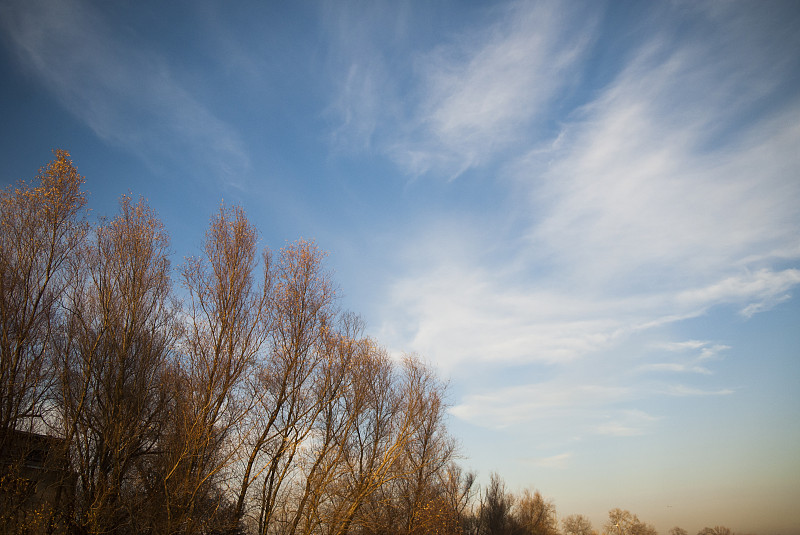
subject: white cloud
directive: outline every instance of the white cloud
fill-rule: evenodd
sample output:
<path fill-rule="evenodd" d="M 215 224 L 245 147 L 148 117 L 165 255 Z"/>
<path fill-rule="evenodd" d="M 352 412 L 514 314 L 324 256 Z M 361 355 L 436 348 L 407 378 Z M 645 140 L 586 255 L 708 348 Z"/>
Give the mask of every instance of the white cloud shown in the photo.
<path fill-rule="evenodd" d="M 661 349 L 672 352 L 681 352 L 706 348 L 709 344 L 709 341 L 695 340 L 688 340 L 681 342 L 670 342 L 654 344 L 654 348 Z"/>
<path fill-rule="evenodd" d="M 124 32 L 112 34 L 102 15 L 89 4 L 76 0 L 55 3 L 32 1 L 6 3 L 0 19 L 4 29 L 19 57 L 20 63 L 42 81 L 66 108 L 104 140 L 124 147 L 139 155 L 151 166 L 158 166 L 158 161 L 180 159 L 185 162 L 196 161 L 214 170 L 214 177 L 235 186 L 249 166 L 249 159 L 237 134 L 232 127 L 219 119 L 194 97 L 189 89 L 174 78 L 166 58 L 149 49 L 143 40 Z"/>
<path fill-rule="evenodd" d="M 745 317 L 749 318 L 756 314 L 770 309 L 780 303 L 788 300 L 791 298 L 791 294 L 787 293 L 782 295 L 773 296 L 760 302 L 750 303 L 740 310 L 740 314 Z"/>
<path fill-rule="evenodd" d="M 412 175 L 433 174 L 454 178 L 468 169 L 489 162 L 530 134 L 529 127 L 547 118 L 549 102 L 571 81 L 572 68 L 585 51 L 593 36 L 594 18 L 585 9 L 578 20 L 565 4 L 553 2 L 519 3 L 485 11 L 493 23 L 485 28 L 470 28 L 431 51 L 420 53 L 413 67 L 400 65 L 395 68 L 405 74 L 410 67 L 413 81 L 402 99 L 404 112 L 397 114 L 391 98 L 382 101 L 393 112 L 382 116 L 393 119 L 381 147 L 398 165 Z M 372 91 L 359 91 L 369 104 Z M 393 81 L 398 85 L 407 85 L 397 73 Z M 344 101 L 351 101 L 345 84 Z M 350 114 L 344 113 L 345 123 Z M 394 122 L 402 116 L 401 124 Z M 391 93 L 390 84 L 384 84 Z"/>
<path fill-rule="evenodd" d="M 677 294 L 675 301 L 676 306 L 688 306 L 699 307 L 705 304 L 728 303 L 745 304 L 741 314 L 748 315 L 744 311 L 754 312 L 760 310 L 765 310 L 784 299 L 788 291 L 800 282 L 800 269 L 788 269 L 777 272 L 766 268 L 753 273 L 749 272 L 726 277 L 704 287 L 687 289 Z"/>
<path fill-rule="evenodd" d="M 687 289 L 676 294 L 663 290 L 652 293 L 641 292 L 628 296 L 583 293 L 555 286 L 551 289 L 536 284 L 522 283 L 514 273 L 495 272 L 479 267 L 468 268 L 456 259 L 451 260 L 427 257 L 432 269 L 399 279 L 392 288 L 390 307 L 385 310 L 387 320 L 382 336 L 388 343 L 411 348 L 434 359 L 446 372 L 471 361 L 512 362 L 568 362 L 608 347 L 634 333 L 697 316 L 714 306 L 730 304 L 746 307 L 753 303 L 773 303 L 775 295 L 783 295 L 800 281 L 800 272 L 791 269 L 776 273 L 765 270 L 728 278 L 704 287 Z M 688 347 L 701 350 L 699 359 L 709 359 L 728 347 L 694 341 Z M 580 287 L 583 281 L 575 280 L 575 286 Z M 403 342 L 397 336 L 407 337 Z"/>
<path fill-rule="evenodd" d="M 409 21 L 409 6 L 401 3 L 375 3 L 343 2 L 323 5 L 319 17 L 328 42 L 326 74 L 333 88 L 332 97 L 325 113 L 333 122 L 330 134 L 331 147 L 337 152 L 358 153 L 373 149 L 382 150 L 382 128 L 387 129 L 390 136 L 396 134 L 398 121 L 402 120 L 403 99 L 399 95 L 404 84 L 404 75 L 409 69 L 407 57 L 412 47 L 410 31 L 413 25 Z M 417 6 L 424 13 L 425 7 Z"/>
<path fill-rule="evenodd" d="M 510 387 L 504 387 L 478 394 L 466 395 L 460 403 L 450 409 L 452 416 L 476 426 L 498 430 L 513 429 L 516 434 L 526 437 L 531 431 L 555 444 L 575 443 L 596 435 L 625 437 L 646 434 L 660 418 L 638 409 L 625 407 L 641 398 L 643 393 L 641 388 L 624 386 L 620 383 L 594 384 L 570 384 L 568 377 L 556 380 Z M 546 462 L 550 466 L 564 463 L 569 457 L 558 456 L 553 458 L 537 459 L 537 464 Z M 679 386 L 661 394 L 678 395 Z M 614 381 L 608 377 L 601 377 L 602 381 Z M 682 395 L 692 395 L 687 389 Z"/>
<path fill-rule="evenodd" d="M 378 96 L 381 84 L 375 71 L 358 64 L 351 64 L 348 69 L 346 78 L 340 90 L 337 101 L 333 104 L 332 109 L 340 118 L 341 123 L 332 134 L 333 143 L 336 148 L 357 151 L 368 149 L 372 142 L 372 137 L 380 116 L 380 100 Z"/>
<path fill-rule="evenodd" d="M 715 344 L 708 347 L 704 347 L 698 357 L 698 360 L 705 360 L 714 359 L 718 358 L 719 353 L 727 350 L 732 348 L 726 345 L 720 344 Z"/>
<path fill-rule="evenodd" d="M 540 142 L 529 126 L 580 56 L 575 48 L 553 67 L 553 81 L 528 101 L 514 93 L 536 70 L 537 50 L 523 69 L 513 51 L 534 46 L 527 39 L 544 39 L 543 50 L 557 46 L 533 23 L 526 38 L 512 30 L 487 34 L 493 37 L 460 54 L 446 50 L 429 57 L 430 83 L 424 132 L 411 163 L 419 173 L 435 167 L 458 171 L 510 152 L 527 135 L 527 150 L 506 167 L 516 177 L 515 213 L 530 212 L 528 235 L 504 263 L 485 254 L 496 241 L 514 240 L 499 229 L 494 237 L 464 228 L 446 235 L 413 236 L 408 257 L 427 250 L 427 267 L 400 276 L 390 290 L 386 324 L 403 324 L 403 338 L 388 341 L 426 354 L 448 372 L 457 373 L 479 362 L 498 365 L 547 362 L 567 378 L 591 361 L 599 383 L 620 389 L 637 374 L 626 375 L 633 353 L 648 354 L 648 347 L 622 348 L 632 335 L 703 315 L 722 305 L 734 306 L 746 317 L 781 303 L 800 282 L 800 271 L 789 266 L 799 258 L 800 198 L 800 102 L 790 96 L 768 113 L 762 105 L 779 84 L 767 50 L 751 50 L 754 40 L 733 41 L 722 27 L 723 40 L 687 38 L 679 42 L 658 34 L 630 58 L 610 84 L 565 123 L 557 138 Z M 573 398 L 552 385 L 538 384 L 467 395 L 451 411 L 459 418 L 482 425 L 511 426 L 559 409 L 574 411 Z M 634 370 L 711 375 L 709 364 L 729 348 L 724 344 L 695 340 L 668 343 L 677 356 L 639 364 Z M 620 435 L 638 434 L 654 421 L 647 413 L 621 413 L 593 425 L 596 432 Z M 649 395 L 732 395 L 732 389 L 704 390 L 677 385 Z M 436 244 L 454 242 L 467 254 L 436 253 Z M 614 399 L 597 399 L 598 407 L 614 403 Z M 520 103 L 515 117 L 507 103 Z M 606 366 L 594 364 L 600 354 Z"/>
<path fill-rule="evenodd" d="M 665 362 L 663 363 L 655 363 L 641 366 L 640 369 L 643 371 L 666 372 L 683 373 L 687 372 L 708 375 L 712 373 L 708 368 L 701 366 L 670 362 Z"/>
<path fill-rule="evenodd" d="M 729 389 L 707 390 L 689 387 L 682 385 L 670 385 L 665 391 L 666 394 L 673 396 L 683 397 L 706 396 L 727 396 L 735 393 L 734 389 Z"/>
<path fill-rule="evenodd" d="M 673 357 L 677 360 L 666 362 L 657 362 L 645 364 L 639 367 L 640 372 L 690 373 L 710 375 L 714 372 L 702 363 L 705 363 L 722 359 L 720 354 L 732 348 L 727 345 L 715 343 L 709 341 L 690 340 L 682 342 L 657 343 L 652 345 L 651 350 L 667 352 L 666 358 Z"/>
<path fill-rule="evenodd" d="M 650 415 L 643 411 L 637 410 L 625 410 L 623 411 L 617 411 L 614 415 L 606 417 L 602 422 L 595 425 L 592 429 L 598 434 L 603 435 L 623 437 L 636 436 L 646 434 L 647 430 L 658 418 Z"/>
<path fill-rule="evenodd" d="M 572 452 L 564 452 L 566 453 L 557 454 L 552 456 L 527 459 L 523 461 L 540 468 L 561 469 L 567 468 L 573 456 Z"/>
<path fill-rule="evenodd" d="M 500 388 L 490 392 L 466 395 L 461 402 L 450 409 L 450 413 L 461 419 L 477 425 L 499 429 L 511 426 L 519 426 L 535 421 L 558 418 L 568 415 L 574 417 L 579 414 L 595 414 L 596 408 L 628 399 L 633 391 L 625 387 L 588 384 L 572 385 L 554 381 L 552 382 Z"/>
<path fill-rule="evenodd" d="M 463 36 L 457 44 L 439 48 L 420 62 L 425 94 L 418 118 L 426 144 L 433 144 L 432 154 L 443 154 L 456 172 L 477 165 L 518 140 L 523 129 L 546 114 L 546 105 L 566 82 L 566 75 L 586 46 L 588 32 L 570 28 L 570 40 L 564 39 L 568 21 L 563 5 L 541 2 L 534 4 L 518 4 L 499 22 L 477 36 Z M 422 162 L 423 167 L 433 162 Z"/>
<path fill-rule="evenodd" d="M 678 129 L 666 128 L 647 102 L 649 95 L 640 95 L 631 88 L 627 97 L 603 105 L 591 119 L 574 127 L 576 139 L 554 162 L 547 173 L 547 190 L 538 190 L 547 206 L 543 221 L 532 229 L 532 248 L 550 255 L 584 283 L 616 287 L 659 286 L 674 290 L 686 285 L 708 284 L 714 277 L 738 267 L 746 259 L 768 261 L 794 244 L 788 223 L 798 223 L 794 206 L 800 193 L 791 178 L 800 172 L 800 162 L 788 139 L 800 139 L 800 113 L 794 110 L 783 120 L 757 128 L 746 147 L 733 146 L 707 154 L 696 154 L 697 145 L 708 141 L 697 138 L 706 125 L 687 125 Z M 650 78 L 649 72 L 641 72 L 641 78 Z M 727 282 L 738 283 L 734 275 Z M 645 102 L 630 104 L 635 98 Z"/>

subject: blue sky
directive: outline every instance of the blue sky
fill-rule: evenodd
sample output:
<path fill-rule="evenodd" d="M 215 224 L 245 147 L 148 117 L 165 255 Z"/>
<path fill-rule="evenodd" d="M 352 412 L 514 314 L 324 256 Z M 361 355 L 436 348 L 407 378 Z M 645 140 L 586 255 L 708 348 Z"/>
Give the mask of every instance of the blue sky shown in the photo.
<path fill-rule="evenodd" d="M 130 191 L 147 197 L 171 233 L 176 265 L 197 252 L 209 217 L 221 202 L 242 204 L 272 250 L 301 237 L 315 240 L 328 254 L 346 308 L 364 315 L 370 333 L 396 353 L 415 352 L 427 358 L 450 382 L 452 432 L 462 440 L 463 464 L 486 476 L 496 469 L 514 490 L 530 485 L 554 500 L 560 514 L 584 513 L 599 527 L 611 507 L 627 508 L 665 532 L 676 524 L 692 531 L 722 523 L 738 531 L 800 533 L 796 504 L 800 501 L 800 299 L 800 8 L 796 2 L 239 2 L 107 2 L 7 0 L 0 7 L 0 177 L 4 184 L 33 176 L 55 148 L 68 149 L 86 181 L 94 214 L 113 215 L 119 195 Z"/>

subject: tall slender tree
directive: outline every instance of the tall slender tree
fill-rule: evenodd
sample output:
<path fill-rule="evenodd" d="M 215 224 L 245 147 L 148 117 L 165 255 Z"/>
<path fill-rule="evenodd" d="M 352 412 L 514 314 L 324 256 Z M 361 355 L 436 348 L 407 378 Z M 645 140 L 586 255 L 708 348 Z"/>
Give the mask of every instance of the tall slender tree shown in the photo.
<path fill-rule="evenodd" d="M 41 169 L 35 180 L 29 183 L 23 182 L 0 191 L 0 453 L 3 457 L 0 467 L 0 531 L 11 532 L 49 523 L 53 510 L 41 507 L 31 515 L 29 496 L 31 488 L 24 473 L 25 460 L 42 446 L 50 450 L 56 445 L 51 441 L 43 441 L 35 435 L 44 431 L 56 404 L 52 402 L 55 380 L 52 345 L 57 337 L 61 302 L 69 281 L 70 265 L 86 234 L 84 179 L 80 176 L 66 151 L 54 150 L 54 159 Z M 49 453 L 43 460 L 55 461 Z"/>
<path fill-rule="evenodd" d="M 269 331 L 269 256 L 266 251 L 259 257 L 257 253 L 257 232 L 240 207 L 222 207 L 212 219 L 207 232 L 202 257 L 188 259 L 182 270 L 182 280 L 189 297 L 185 312 L 186 330 L 182 345 L 174 411 L 172 440 L 167 449 L 166 470 L 163 476 L 167 532 L 192 533 L 234 525 L 238 522 L 229 497 L 222 496 L 217 485 L 238 459 L 242 444 L 237 440 L 236 429 L 243 424 L 252 405 L 245 379 L 252 371 Z M 263 277 L 256 277 L 259 260 L 264 263 Z"/>
<path fill-rule="evenodd" d="M 338 313 L 335 307 L 335 291 L 323 266 L 324 256 L 313 242 L 301 240 L 282 249 L 272 276 L 273 281 L 270 302 L 270 329 L 265 350 L 262 354 L 251 382 L 252 398 L 256 401 L 249 414 L 245 428 L 247 436 L 243 443 L 244 462 L 243 473 L 239 480 L 236 510 L 238 517 L 242 518 L 249 503 L 263 533 L 272 524 L 276 510 L 285 506 L 287 483 L 297 475 L 296 466 L 301 447 L 310 440 L 314 425 L 324 407 L 326 393 L 319 383 L 325 380 L 325 363 L 336 336 Z M 248 499 L 248 493 L 256 482 L 260 484 L 260 490 Z"/>
<path fill-rule="evenodd" d="M 144 457 L 155 454 L 167 412 L 168 395 L 163 382 L 172 344 L 174 314 L 171 298 L 169 239 L 159 219 L 142 199 L 135 203 L 127 195 L 120 199 L 120 213 L 113 219 L 100 224 L 92 241 L 82 251 L 82 262 L 68 296 L 68 322 L 59 352 L 62 356 L 61 391 L 62 422 L 74 469 L 79 476 L 75 499 L 73 525 L 78 532 L 101 533 L 117 531 L 127 526 L 131 531 L 137 522 L 136 514 L 147 496 L 140 492 L 140 481 L 148 476 L 137 472 Z"/>
<path fill-rule="evenodd" d="M 43 418 L 46 408 L 43 402 L 53 384 L 48 351 L 55 334 L 55 321 L 60 299 L 67 285 L 67 265 L 87 233 L 84 210 L 86 198 L 82 188 L 84 181 L 65 150 L 54 150 L 55 158 L 41 169 L 34 183 L 21 182 L 0 192 L 0 451 L 7 450 L 13 430 L 33 430 Z"/>

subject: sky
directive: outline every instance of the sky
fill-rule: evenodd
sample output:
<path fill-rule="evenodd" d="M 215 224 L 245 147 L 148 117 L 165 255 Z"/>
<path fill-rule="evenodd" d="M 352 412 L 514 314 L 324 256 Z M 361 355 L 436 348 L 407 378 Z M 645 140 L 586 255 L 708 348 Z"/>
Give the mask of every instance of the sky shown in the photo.
<path fill-rule="evenodd" d="M 584 513 L 599 530 L 613 507 L 628 509 L 663 532 L 678 524 L 693 533 L 705 526 L 725 525 L 741 533 L 800 533 L 800 253 L 800 4 L 793 2 L 598 1 L 484 2 L 455 1 L 285 2 L 3 0 L 0 11 L 0 185 L 33 178 L 55 148 L 67 149 L 85 180 L 93 216 L 114 216 L 120 194 L 145 196 L 171 232 L 174 267 L 198 252 L 209 218 L 222 203 L 241 205 L 259 229 L 261 244 L 275 250 L 303 236 L 327 252 L 344 308 L 362 315 L 369 333 L 397 355 L 414 352 L 430 362 L 449 384 L 449 426 L 461 445 L 461 464 L 477 471 L 483 484 L 495 470 L 513 491 L 534 487 L 554 501 L 560 516 Z"/>

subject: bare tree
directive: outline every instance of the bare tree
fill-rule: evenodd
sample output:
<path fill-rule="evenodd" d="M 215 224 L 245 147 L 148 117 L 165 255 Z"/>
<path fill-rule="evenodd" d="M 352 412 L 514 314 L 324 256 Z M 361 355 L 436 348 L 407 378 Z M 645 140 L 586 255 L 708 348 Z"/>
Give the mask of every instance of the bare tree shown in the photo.
<path fill-rule="evenodd" d="M 326 374 L 327 351 L 333 349 L 338 318 L 334 305 L 335 291 L 323 266 L 324 254 L 319 251 L 314 243 L 301 240 L 282 249 L 279 260 L 272 274 L 273 282 L 270 304 L 271 323 L 264 356 L 258 363 L 251 385 L 253 399 L 257 400 L 247 419 L 246 438 L 243 442 L 244 466 L 238 489 L 237 516 L 243 516 L 249 501 L 261 533 L 267 532 L 277 510 L 285 506 L 286 484 L 296 473 L 299 449 L 310 440 L 315 424 L 328 398 Z M 255 482 L 260 482 L 260 491 L 248 500 L 248 492 Z"/>
<path fill-rule="evenodd" d="M 450 509 L 455 512 L 463 529 L 468 510 L 477 491 L 476 480 L 476 473 L 472 471 L 464 471 L 455 461 L 451 461 L 443 471 L 442 480 L 443 492 L 446 497 Z"/>
<path fill-rule="evenodd" d="M 201 257 L 188 259 L 182 270 L 183 285 L 189 295 L 185 312 L 186 330 L 181 349 L 180 372 L 175 376 L 176 400 L 173 410 L 171 438 L 165 448 L 166 457 L 163 478 L 166 531 L 192 533 L 237 523 L 238 519 L 219 486 L 221 478 L 237 459 L 239 445 L 234 432 L 243 422 L 251 406 L 244 378 L 251 371 L 268 333 L 269 255 L 263 252 L 264 274 L 260 281 L 254 277 L 258 261 L 256 246 L 257 233 L 240 207 L 222 208 L 211 220 Z"/>
<path fill-rule="evenodd" d="M 84 182 L 65 150 L 55 150 L 54 159 L 45 166 L 32 183 L 22 182 L 0 191 L 0 454 L 3 458 L 0 464 L 0 529 L 10 532 L 24 528 L 33 531 L 35 526 L 51 523 L 53 510 L 42 504 L 31 507 L 32 487 L 27 482 L 24 464 L 31 454 L 50 464 L 58 458 L 57 466 L 47 466 L 48 477 L 63 469 L 62 454 L 50 450 L 61 449 L 60 444 L 41 438 L 54 405 L 49 399 L 53 392 L 54 379 L 51 349 L 58 330 L 60 301 L 67 285 L 69 271 L 66 267 L 83 240 L 87 229 L 84 217 L 85 195 L 81 189 Z"/>
<path fill-rule="evenodd" d="M 361 359 L 351 365 L 353 370 L 352 385 L 344 404 L 345 413 L 353 424 L 348 434 L 338 437 L 337 448 L 343 452 L 342 463 L 343 472 L 331 495 L 331 522 L 334 527 L 332 533 L 342 535 L 347 534 L 359 510 L 368 497 L 390 478 L 393 465 L 400 455 L 407 431 L 411 423 L 408 419 L 410 414 L 403 412 L 403 401 L 396 383 L 392 363 L 383 349 L 370 344 L 371 348 Z"/>
<path fill-rule="evenodd" d="M 513 533 L 513 522 L 512 511 L 514 503 L 514 496 L 506 491 L 505 484 L 501 477 L 497 473 L 492 473 L 489 485 L 484 492 L 481 501 L 479 513 L 479 534 L 484 535 L 500 535 Z"/>
<path fill-rule="evenodd" d="M 348 410 L 357 391 L 360 362 L 369 360 L 372 349 L 371 341 L 361 337 L 362 323 L 356 316 L 345 315 L 340 318 L 339 330 L 326 338 L 322 370 L 314 384 L 314 396 L 319 404 L 319 410 L 311 432 L 298 460 L 295 492 L 287 509 L 285 528 L 280 533 L 301 533 L 305 535 L 332 530 L 336 520 L 336 509 L 332 504 L 337 489 L 341 489 L 341 481 L 346 476 L 345 461 L 349 451 L 341 446 L 356 426 L 359 412 Z"/>
<path fill-rule="evenodd" d="M 433 370 L 416 357 L 406 357 L 403 362 L 410 391 L 417 396 L 417 425 L 412 428 L 404 448 L 399 469 L 406 474 L 398 480 L 401 484 L 400 493 L 404 498 L 406 533 L 427 532 L 434 527 L 431 523 L 440 523 L 447 509 L 441 495 L 444 472 L 455 455 L 456 445 L 445 429 L 445 386 L 440 383 Z"/>
<path fill-rule="evenodd" d="M 74 522 L 78 530 L 93 533 L 107 532 L 136 522 L 136 515 L 145 497 L 140 493 L 139 481 L 148 474 L 136 474 L 143 458 L 154 453 L 166 414 L 167 398 L 162 379 L 170 352 L 173 331 L 168 237 L 160 221 L 142 199 L 135 205 L 128 196 L 122 196 L 119 216 L 98 226 L 95 238 L 83 251 L 78 273 L 68 297 L 68 325 L 59 347 L 63 365 L 61 375 L 61 422 L 78 478 Z"/>
<path fill-rule="evenodd" d="M 675 526 L 668 531 L 669 535 L 688 535 L 688 531 L 684 529 L 677 526 Z"/>
<path fill-rule="evenodd" d="M 0 192 L 0 452 L 8 449 L 12 431 L 24 428 L 31 431 L 43 419 L 44 399 L 52 385 L 48 357 L 48 350 L 55 332 L 55 315 L 66 285 L 65 267 L 85 236 L 87 226 L 83 218 L 85 195 L 81 190 L 84 180 L 78 173 L 67 151 L 55 150 L 55 159 L 42 169 L 33 184 L 23 182 Z"/>
<path fill-rule="evenodd" d="M 605 531 L 610 535 L 657 535 L 657 532 L 653 526 L 639 520 L 637 516 L 626 510 L 616 508 L 609 511 L 609 519 L 605 526 Z"/>
<path fill-rule="evenodd" d="M 400 455 L 392 468 L 393 476 L 365 503 L 366 509 L 363 522 L 368 522 L 375 531 L 382 532 L 390 531 L 403 534 L 426 533 L 449 526 L 453 529 L 460 524 L 460 513 L 463 509 L 461 490 L 457 476 L 449 469 L 456 450 L 455 441 L 448 434 L 445 425 L 445 385 L 440 382 L 431 368 L 416 357 L 406 356 L 402 361 L 401 366 L 409 394 L 415 398 L 416 424 L 410 428 Z"/>
<path fill-rule="evenodd" d="M 518 528 L 523 533 L 527 535 L 557 535 L 559 532 L 555 506 L 552 501 L 546 500 L 542 497 L 541 493 L 537 490 L 532 493 L 526 488 L 517 500 L 514 510 L 514 514 Z"/>
<path fill-rule="evenodd" d="M 412 474 L 405 469 L 402 460 L 408 442 L 424 421 L 425 415 L 422 409 L 424 399 L 418 369 L 408 364 L 398 368 L 383 349 L 370 340 L 341 336 L 329 354 L 338 356 L 334 362 L 343 364 L 343 375 L 338 374 L 339 365 L 330 366 L 332 373 L 324 380 L 337 387 L 323 389 L 326 397 L 315 432 L 304 457 L 300 497 L 293 520 L 285 532 L 306 534 L 317 532 L 343 535 L 352 531 L 367 533 L 376 529 L 375 509 L 370 507 L 375 496 L 388 490 L 393 483 Z"/>
<path fill-rule="evenodd" d="M 587 517 L 579 514 L 574 514 L 566 517 L 562 520 L 563 531 L 565 535 L 592 535 L 593 531 L 591 523 Z"/>
<path fill-rule="evenodd" d="M 335 289 L 316 244 L 301 240 L 282 249 L 277 263 L 256 247 L 257 233 L 240 207 L 222 208 L 211 218 L 201 256 L 187 260 L 180 273 L 186 304 L 178 308 L 172 295 L 167 231 L 147 204 L 123 195 L 118 216 L 101 221 L 91 234 L 83 216 L 82 181 L 65 151 L 56 151 L 56 159 L 40 172 L 36 185 L 23 184 L 0 193 L 0 452 L 4 455 L 0 480 L 0 532 L 69 531 L 75 533 L 223 533 L 365 535 L 370 533 L 461 534 L 474 491 L 474 474 L 464 473 L 453 461 L 457 446 L 446 430 L 445 385 L 416 356 L 396 360 L 375 341 L 365 336 L 361 320 L 336 308 Z M 9 457 L 30 458 L 18 439 L 30 436 L 54 451 L 58 469 L 48 472 L 56 496 L 49 510 L 33 507 L 27 495 L 11 493 L 22 474 L 9 474 Z M 511 511 L 514 500 L 495 475 L 480 518 L 490 519 L 489 509 L 499 505 L 505 534 L 517 525 Z M 537 494 L 520 501 L 531 518 L 536 507 L 551 507 Z"/>
<path fill-rule="evenodd" d="M 710 527 L 706 527 L 699 531 L 697 535 L 732 535 L 732 531 L 728 528 L 723 526 L 716 526 L 712 528 Z"/>

